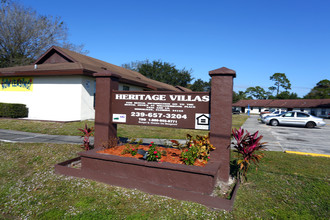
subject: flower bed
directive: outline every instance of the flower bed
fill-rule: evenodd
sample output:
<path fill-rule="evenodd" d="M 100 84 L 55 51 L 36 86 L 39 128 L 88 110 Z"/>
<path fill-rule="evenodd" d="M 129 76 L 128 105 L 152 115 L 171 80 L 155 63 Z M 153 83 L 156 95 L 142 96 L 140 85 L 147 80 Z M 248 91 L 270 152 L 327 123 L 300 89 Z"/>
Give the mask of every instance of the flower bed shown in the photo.
<path fill-rule="evenodd" d="M 174 148 L 157 147 L 157 150 L 161 152 L 161 157 L 159 161 L 157 162 L 167 162 L 175 164 L 184 164 L 184 163 L 180 156 L 182 151 Z M 133 155 L 131 153 L 127 153 L 123 154 L 124 150 L 129 146 L 125 145 L 120 145 L 122 146 L 118 146 L 99 151 L 97 151 L 97 153 L 115 155 L 123 157 L 129 157 L 139 159 L 143 159 L 143 155 L 139 154 Z M 206 161 L 197 159 L 193 165 L 196 166 L 204 166 L 208 162 Z M 138 148 L 147 151 L 149 150 L 149 146 L 143 145 L 139 145 Z M 135 151 L 136 151 L 136 146 L 134 145 L 130 145 L 129 148 Z"/>

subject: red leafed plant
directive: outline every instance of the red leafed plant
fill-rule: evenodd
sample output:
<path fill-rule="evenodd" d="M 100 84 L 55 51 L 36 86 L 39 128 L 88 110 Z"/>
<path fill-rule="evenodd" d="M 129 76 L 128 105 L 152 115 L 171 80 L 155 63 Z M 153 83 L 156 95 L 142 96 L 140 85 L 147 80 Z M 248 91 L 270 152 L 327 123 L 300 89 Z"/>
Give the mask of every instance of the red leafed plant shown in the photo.
<path fill-rule="evenodd" d="M 84 137 L 83 142 L 83 143 L 82 147 L 87 151 L 91 149 L 92 148 L 90 142 L 90 137 L 93 136 L 94 128 L 94 127 L 89 128 L 87 125 L 88 124 L 85 124 L 85 128 L 83 129 L 77 129 L 83 133 L 84 134 L 80 137 Z"/>
<path fill-rule="evenodd" d="M 260 160 L 260 159 L 265 155 L 259 151 L 264 149 L 266 142 L 262 143 L 260 141 L 263 137 L 261 134 L 258 138 L 258 131 L 252 134 L 250 134 L 247 130 L 245 135 L 244 133 L 244 129 L 240 128 L 239 130 L 235 129 L 232 130 L 232 132 L 233 136 L 236 141 L 236 145 L 233 141 L 232 143 L 234 148 L 236 149 L 233 151 L 237 153 L 237 163 L 239 170 L 239 177 L 242 181 L 242 176 L 246 179 L 246 175 L 248 170 L 251 163 L 252 161 L 257 167 Z"/>

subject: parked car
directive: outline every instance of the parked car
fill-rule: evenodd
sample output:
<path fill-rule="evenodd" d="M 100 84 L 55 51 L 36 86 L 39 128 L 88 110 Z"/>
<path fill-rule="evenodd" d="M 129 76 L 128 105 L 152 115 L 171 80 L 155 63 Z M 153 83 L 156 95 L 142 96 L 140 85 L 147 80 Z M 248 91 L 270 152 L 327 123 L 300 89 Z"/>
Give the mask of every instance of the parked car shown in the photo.
<path fill-rule="evenodd" d="M 268 116 L 277 116 L 281 114 L 285 113 L 287 112 L 281 109 L 277 110 L 273 110 L 271 113 L 267 113 L 260 115 L 260 118 L 263 123 L 265 123 L 265 118 Z"/>
<path fill-rule="evenodd" d="M 267 109 L 263 110 L 265 111 L 260 112 L 260 116 L 264 114 L 271 113 L 271 110 Z"/>
<path fill-rule="evenodd" d="M 325 121 L 321 118 L 313 116 L 309 114 L 302 112 L 292 111 L 290 111 L 277 116 L 269 116 L 264 119 L 265 123 L 273 126 L 282 125 L 288 125 L 303 126 L 308 128 L 312 128 L 316 126 L 324 126 L 326 125 Z"/>
<path fill-rule="evenodd" d="M 240 114 L 240 110 L 236 109 L 237 108 L 232 108 L 232 114 Z"/>

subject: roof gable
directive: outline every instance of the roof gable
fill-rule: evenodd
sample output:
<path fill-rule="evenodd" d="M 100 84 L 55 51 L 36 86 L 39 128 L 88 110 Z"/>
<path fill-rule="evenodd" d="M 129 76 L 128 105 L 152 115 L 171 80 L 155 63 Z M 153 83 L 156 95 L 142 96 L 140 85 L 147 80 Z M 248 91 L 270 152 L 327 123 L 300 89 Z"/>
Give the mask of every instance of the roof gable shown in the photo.
<path fill-rule="evenodd" d="M 70 63 L 77 62 L 76 60 L 61 50 L 57 47 L 53 46 L 48 50 L 40 57 L 36 60 L 34 64 L 47 64 L 64 63 Z"/>
<path fill-rule="evenodd" d="M 0 68 L 0 75 L 6 76 L 10 75 L 14 76 L 27 75 L 64 75 L 81 74 L 90 76 L 95 73 L 107 70 L 114 74 L 120 75 L 122 77 L 119 82 L 140 86 L 153 90 L 186 91 L 182 88 L 177 88 L 171 85 L 158 81 L 150 79 L 140 73 L 118 66 L 72 51 L 57 46 L 53 46 L 43 54 L 40 58 L 36 60 L 35 65 L 24 66 L 4 68 Z"/>

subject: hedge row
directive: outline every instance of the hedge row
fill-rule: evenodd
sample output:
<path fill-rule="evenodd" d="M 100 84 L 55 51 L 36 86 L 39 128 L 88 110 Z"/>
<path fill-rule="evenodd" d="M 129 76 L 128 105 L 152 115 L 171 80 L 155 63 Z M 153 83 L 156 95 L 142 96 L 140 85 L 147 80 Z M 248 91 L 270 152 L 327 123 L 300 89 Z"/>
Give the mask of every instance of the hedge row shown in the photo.
<path fill-rule="evenodd" d="M 21 118 L 28 117 L 28 108 L 23 104 L 16 104 L 4 103 L 0 103 L 0 117 L 18 118 Z"/>

